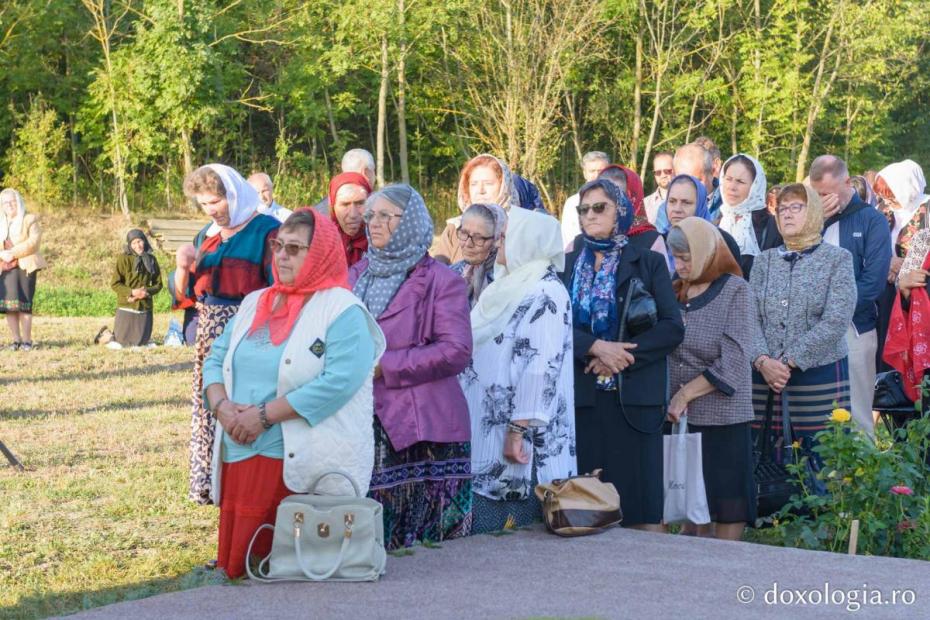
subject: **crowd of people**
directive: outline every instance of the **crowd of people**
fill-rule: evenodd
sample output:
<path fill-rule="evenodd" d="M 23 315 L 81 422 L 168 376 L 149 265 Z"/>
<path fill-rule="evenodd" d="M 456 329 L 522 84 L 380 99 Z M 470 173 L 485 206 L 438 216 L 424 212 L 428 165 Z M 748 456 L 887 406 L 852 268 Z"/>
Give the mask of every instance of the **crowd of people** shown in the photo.
<path fill-rule="evenodd" d="M 763 163 L 743 152 L 724 159 L 711 140 L 704 138 L 652 158 L 655 191 L 647 196 L 640 175 L 596 150 L 581 158 L 585 183 L 565 203 L 559 219 L 545 210 L 534 185 L 494 155 L 481 154 L 464 163 L 457 188 L 460 213 L 437 233 L 423 197 L 410 185 L 397 183 L 375 190 L 373 157 L 359 148 L 348 152 L 323 201 L 291 211 L 274 202 L 272 179 L 262 172 L 247 178 L 224 164 L 205 164 L 184 181 L 184 191 L 212 220 L 189 245 L 181 248 L 167 282 L 175 308 L 185 310 L 185 334 L 194 347 L 189 495 L 193 501 L 220 507 L 218 566 L 235 578 L 245 573 L 245 546 L 259 524 L 273 522 L 278 502 L 330 469 L 348 470 L 360 488 L 384 506 L 385 543 L 391 549 L 529 524 L 541 516 L 535 485 L 596 470 L 619 490 L 625 526 L 663 532 L 663 433 L 674 423 L 701 434 L 710 525 L 686 525 L 683 533 L 737 540 L 757 520 L 753 446 L 765 414 L 787 407 L 800 449 L 816 461 L 815 440 L 836 407 L 849 408 L 859 431 L 874 437 L 872 395 L 876 372 L 888 366 L 901 370 L 911 398 L 930 368 L 930 331 L 919 314 L 930 309 L 930 200 L 921 168 L 910 159 L 853 177 L 842 159 L 829 154 L 814 158 L 806 181 L 769 187 Z M 16 191 L 0 193 L 4 308 L 19 346 L 27 345 L 29 305 L 40 260 L 37 229 Z M 151 333 L 151 299 L 164 283 L 143 232 L 133 229 L 115 271 L 113 287 L 120 298 L 116 333 L 127 342 L 146 341 Z M 334 478 L 324 486 L 330 493 L 349 493 L 350 488 Z M 271 537 L 257 539 L 258 554 L 269 550 Z"/>

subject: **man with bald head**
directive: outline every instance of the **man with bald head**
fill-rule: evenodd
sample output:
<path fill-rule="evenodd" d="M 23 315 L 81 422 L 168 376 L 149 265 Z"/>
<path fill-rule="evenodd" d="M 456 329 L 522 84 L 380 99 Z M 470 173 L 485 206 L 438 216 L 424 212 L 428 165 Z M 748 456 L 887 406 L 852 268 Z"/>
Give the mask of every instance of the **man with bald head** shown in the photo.
<path fill-rule="evenodd" d="M 369 187 L 376 188 L 376 166 L 374 158 L 370 152 L 364 149 L 358 148 L 354 148 L 346 152 L 343 156 L 341 162 L 341 172 L 346 173 L 352 172 L 364 175 L 368 181 Z M 326 215 L 329 215 L 331 204 L 327 195 L 318 202 L 313 208 Z"/>
<path fill-rule="evenodd" d="M 821 155 L 812 162 L 809 177 L 811 187 L 820 195 L 826 219 L 823 236 L 823 242 L 843 248 L 851 252 L 857 288 L 857 304 L 852 323 L 847 330 L 848 359 L 852 416 L 854 421 L 870 436 L 874 436 L 874 419 L 872 413 L 872 403 L 876 369 L 878 300 L 884 290 L 892 256 L 892 244 L 887 220 L 873 207 L 861 200 L 851 183 L 846 163 L 835 155 Z"/>
<path fill-rule="evenodd" d="M 261 172 L 255 172 L 248 178 L 248 182 L 258 193 L 260 197 L 262 205 L 258 208 L 258 212 L 263 214 L 270 215 L 282 223 L 291 215 L 292 211 L 276 203 L 273 198 L 273 184 L 271 178 L 267 173 Z"/>
<path fill-rule="evenodd" d="M 712 153 L 699 144 L 691 143 L 681 147 L 676 151 L 673 161 L 675 175 L 686 174 L 693 176 L 703 183 L 707 192 L 707 207 L 715 224 L 719 219 L 719 212 L 722 200 L 719 190 L 715 185 L 713 173 L 714 161 Z"/>

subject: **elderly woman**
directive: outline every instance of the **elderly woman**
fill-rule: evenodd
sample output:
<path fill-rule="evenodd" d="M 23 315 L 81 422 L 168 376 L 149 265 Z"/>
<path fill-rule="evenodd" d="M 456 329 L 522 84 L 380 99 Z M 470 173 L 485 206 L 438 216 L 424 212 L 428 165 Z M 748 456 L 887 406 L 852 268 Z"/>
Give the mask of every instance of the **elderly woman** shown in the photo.
<path fill-rule="evenodd" d="M 756 413 L 756 426 L 762 426 L 771 389 L 773 400 L 773 427 L 777 435 L 781 434 L 782 401 L 786 399 L 794 436 L 801 441 L 803 449 L 809 452 L 813 445 L 815 433 L 823 429 L 835 406 L 849 408 L 849 390 L 846 333 L 856 307 L 856 289 L 851 254 L 845 249 L 822 242 L 823 210 L 819 196 L 811 187 L 800 184 L 789 184 L 782 188 L 778 196 L 777 223 L 785 245 L 764 252 L 756 258 L 750 281 L 756 308 L 753 339 L 749 350 L 753 366 L 753 397 Z"/>
<path fill-rule="evenodd" d="M 556 273 L 565 266 L 559 222 L 546 214 L 517 209 L 510 212 L 508 226 L 512 228 L 497 255 L 499 277 L 483 291 L 471 313 L 475 349 L 471 365 L 459 377 L 471 413 L 474 533 L 483 533 L 528 524 L 541 518 L 540 506 L 533 493 L 536 483 L 545 483 L 577 474 L 575 444 L 571 314 L 570 298 Z"/>
<path fill-rule="evenodd" d="M 361 260 L 368 248 L 368 244 L 363 219 L 365 202 L 371 191 L 371 187 L 365 175 L 353 172 L 346 172 L 336 176 L 331 180 L 329 188 L 329 204 L 332 206 L 330 216 L 337 225 L 349 267 Z"/>
<path fill-rule="evenodd" d="M 581 245 L 568 254 L 563 279 L 570 293 L 572 312 L 577 450 L 579 470 L 585 473 L 597 468 L 604 469 L 602 478 L 616 486 L 622 499 L 625 525 L 660 532 L 663 509 L 662 428 L 667 408 L 667 357 L 682 340 L 684 328 L 664 257 L 628 243 L 627 233 L 633 221 L 632 204 L 613 182 L 598 178 L 581 187 L 578 211 L 583 232 Z M 645 312 L 622 323 L 624 301 L 632 294 L 640 308 L 651 297 L 656 309 L 654 321 Z"/>
<path fill-rule="evenodd" d="M 26 213 L 23 197 L 16 190 L 8 188 L 0 192 L 0 241 L 2 245 L 0 252 L 0 313 L 4 313 L 13 339 L 10 349 L 28 351 L 33 348 L 31 333 L 33 302 L 38 271 L 48 266 L 39 251 L 41 232 L 36 215 Z"/>
<path fill-rule="evenodd" d="M 433 223 L 421 196 L 409 185 L 399 184 L 386 187 L 368 198 L 366 214 L 369 248 L 367 256 L 349 271 L 354 290 L 378 322 L 386 337 L 387 349 L 375 371 L 375 454 L 370 496 L 384 504 L 385 543 L 388 548 L 409 547 L 417 542 L 445 540 L 467 535 L 471 528 L 470 425 L 467 404 L 456 376 L 467 367 L 473 350 L 466 285 L 462 278 L 426 254 L 433 237 Z"/>
<path fill-rule="evenodd" d="M 194 241 L 197 257 L 191 275 L 198 313 L 192 393 L 192 433 L 190 445 L 190 478 L 189 497 L 197 503 L 210 504 L 211 467 L 215 430 L 215 417 L 204 407 L 202 375 L 203 363 L 215 338 L 221 334 L 226 324 L 234 315 L 245 296 L 254 291 L 264 288 L 273 282 L 269 241 L 273 238 L 280 223 L 273 217 L 257 213 L 261 203 L 257 193 L 235 169 L 219 164 L 210 164 L 197 169 L 184 180 L 185 195 L 196 201 L 213 222 L 200 231 Z"/>
<path fill-rule="evenodd" d="M 696 217 L 714 223 L 707 205 L 706 190 L 703 183 L 695 177 L 683 174 L 675 176 L 669 186 L 665 202 L 660 207 L 656 227 L 663 236 L 667 236 L 671 226 L 675 225 L 687 217 Z M 740 249 L 735 239 L 727 231 L 721 230 L 721 235 L 734 258 L 739 262 L 740 258 Z M 668 252 L 667 257 L 670 268 L 674 271 L 674 260 L 672 254 Z"/>
<path fill-rule="evenodd" d="M 384 348 L 382 335 L 373 318 L 349 289 L 347 269 L 338 231 L 325 215 L 306 209 L 293 213 L 270 242 L 274 258 L 274 286 L 248 294 L 227 327 L 214 342 L 204 366 L 205 396 L 219 424 L 212 457 L 211 498 L 220 508 L 218 565 L 232 579 L 243 575 L 248 544 L 258 526 L 273 522 L 279 502 L 290 493 L 307 493 L 310 483 L 337 464 L 364 490 L 368 488 L 374 447 L 371 432 L 373 412 L 372 383 L 374 363 Z M 347 483 L 332 476 L 317 487 L 328 493 L 353 494 Z M 265 531 L 254 547 L 259 555 L 268 554 L 272 536 Z"/>
<path fill-rule="evenodd" d="M 738 245 L 740 254 L 739 262 L 745 277 L 749 279 L 754 258 L 763 251 L 780 246 L 783 240 L 779 234 L 775 217 L 766 210 L 766 178 L 762 165 L 755 159 L 748 155 L 740 153 L 729 158 L 723 165 L 720 181 L 722 218 L 719 224 L 720 229 L 732 235 Z"/>
<path fill-rule="evenodd" d="M 684 341 L 670 356 L 670 390 L 673 395 L 667 412 L 672 422 L 687 421 L 689 431 L 701 433 L 704 481 L 712 524 L 699 526 L 696 533 L 739 541 L 746 523 L 755 523 L 756 504 L 750 422 L 753 418 L 751 373 L 748 345 L 752 338 L 754 309 L 749 286 L 716 227 L 700 218 L 690 217 L 681 221 L 670 230 L 668 238 L 678 278 L 673 282 L 685 328 Z"/>
<path fill-rule="evenodd" d="M 481 154 L 468 161 L 461 172 L 458 190 L 458 207 L 462 213 L 470 205 L 477 203 L 498 205 L 508 212 L 513 207 L 519 207 L 519 195 L 514 182 L 514 176 L 505 162 L 489 154 Z M 462 249 L 457 236 L 457 231 L 461 221 L 461 215 L 448 220 L 445 228 L 430 251 L 431 255 L 437 260 L 446 264 L 454 264 L 463 259 Z"/>
<path fill-rule="evenodd" d="M 897 296 L 896 281 L 903 270 L 905 258 L 910 254 L 915 257 L 910 264 L 911 268 L 922 263 L 917 257 L 921 254 L 926 238 L 920 235 L 920 231 L 930 228 L 930 195 L 925 194 L 926 182 L 922 168 L 911 159 L 887 165 L 877 174 L 873 188 L 878 198 L 878 208 L 888 219 L 891 232 L 891 243 L 894 251 L 887 279 L 888 285 L 879 300 L 878 335 L 880 344 L 885 341 L 893 305 Z M 887 368 L 880 359 L 878 368 Z M 911 253 L 912 246 L 916 246 L 915 253 Z M 879 358 L 882 350 L 879 346 Z"/>
<path fill-rule="evenodd" d="M 147 238 L 141 229 L 132 229 L 127 234 L 127 244 L 124 251 L 117 259 L 111 284 L 112 290 L 116 293 L 117 307 L 114 325 L 114 341 L 119 347 L 107 346 L 113 348 L 147 345 L 150 341 L 153 323 L 153 298 L 162 288 L 162 279 L 160 269 Z"/>
<path fill-rule="evenodd" d="M 644 204 L 644 192 L 642 182 L 638 174 L 621 165 L 612 164 L 605 167 L 598 176 L 611 180 L 624 192 L 632 204 L 633 212 L 633 222 L 627 234 L 630 243 L 642 249 L 649 249 L 659 253 L 664 256 L 668 254 L 665 239 L 649 221 Z"/>
<path fill-rule="evenodd" d="M 494 279 L 494 268 L 503 231 L 507 221 L 507 216 L 499 206 L 494 204 L 474 204 L 467 208 L 463 214 L 459 227 L 456 233 L 464 259 L 451 266 L 452 270 L 464 278 L 468 286 L 468 297 L 472 308 L 482 292 Z"/>

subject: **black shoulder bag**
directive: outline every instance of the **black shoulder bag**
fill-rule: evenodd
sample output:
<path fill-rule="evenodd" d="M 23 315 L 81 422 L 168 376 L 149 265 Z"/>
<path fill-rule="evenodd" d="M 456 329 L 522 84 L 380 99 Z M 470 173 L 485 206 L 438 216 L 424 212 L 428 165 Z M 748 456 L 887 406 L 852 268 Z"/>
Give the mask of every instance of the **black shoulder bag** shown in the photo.
<path fill-rule="evenodd" d="M 657 310 L 655 299 L 646 289 L 641 279 L 634 276 L 629 282 L 623 307 L 619 320 L 618 342 L 624 342 L 628 336 L 633 337 L 641 334 L 655 326 L 657 322 Z M 618 405 L 628 424 L 637 431 L 648 434 L 653 434 L 661 429 L 664 423 L 665 418 L 663 414 L 656 429 L 642 429 L 627 416 L 622 400 L 623 372 L 616 375 Z"/>

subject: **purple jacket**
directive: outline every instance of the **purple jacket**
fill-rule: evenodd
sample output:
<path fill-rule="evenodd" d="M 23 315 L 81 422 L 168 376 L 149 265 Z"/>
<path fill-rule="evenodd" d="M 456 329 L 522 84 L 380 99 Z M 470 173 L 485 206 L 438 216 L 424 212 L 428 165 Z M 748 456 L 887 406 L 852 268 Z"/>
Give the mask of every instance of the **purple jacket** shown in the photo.
<path fill-rule="evenodd" d="M 402 450 L 418 442 L 425 441 L 446 443 L 470 441 L 470 421 L 467 403 L 456 376 L 467 367 L 472 355 L 472 334 L 466 282 L 450 269 L 427 255 L 417 263 L 378 320 L 386 340 L 387 348 L 380 361 L 382 376 L 374 381 L 375 412 L 382 424 L 395 450 Z M 367 258 L 350 267 L 349 278 L 352 286 L 368 266 Z"/>

